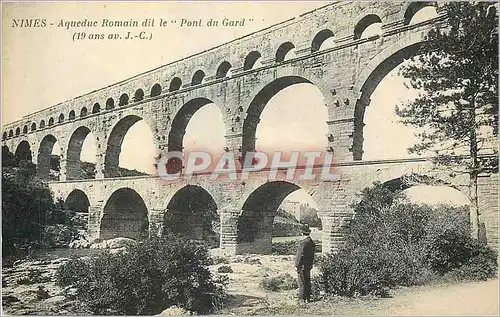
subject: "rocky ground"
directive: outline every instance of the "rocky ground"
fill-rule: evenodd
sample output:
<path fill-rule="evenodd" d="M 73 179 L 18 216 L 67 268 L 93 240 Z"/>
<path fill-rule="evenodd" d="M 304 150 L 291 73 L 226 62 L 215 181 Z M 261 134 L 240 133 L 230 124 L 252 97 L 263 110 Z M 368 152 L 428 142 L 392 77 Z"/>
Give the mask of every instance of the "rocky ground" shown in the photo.
<path fill-rule="evenodd" d="M 229 279 L 228 290 L 229 296 L 226 307 L 219 313 L 226 315 L 282 314 L 313 315 L 356 315 L 381 314 L 385 315 L 448 314 L 461 314 L 498 315 L 498 279 L 477 283 L 464 283 L 448 285 L 433 285 L 418 287 L 396 289 L 391 293 L 392 298 L 377 299 L 373 298 L 352 299 L 338 298 L 326 298 L 303 307 L 297 306 L 296 289 L 273 292 L 264 290 L 260 284 L 263 278 L 268 278 L 285 273 L 295 276 L 294 269 L 293 256 L 261 255 L 238 255 L 226 259 L 219 257 L 217 249 L 212 251 L 213 255 L 218 263 L 211 266 L 212 273 L 227 275 Z M 11 268 L 4 268 L 2 275 L 2 293 L 3 314 L 58 315 L 67 315 L 86 314 L 80 310 L 77 302 L 66 297 L 64 291 L 55 285 L 55 273 L 58 266 L 68 260 L 66 257 L 56 259 L 18 262 Z M 170 308 L 161 315 L 181 315 L 183 311 L 177 308 Z M 226 271 L 229 265 L 231 273 L 219 273 L 219 270 Z M 312 275 L 318 274 L 317 268 Z M 223 265 L 226 269 L 218 269 Z"/>

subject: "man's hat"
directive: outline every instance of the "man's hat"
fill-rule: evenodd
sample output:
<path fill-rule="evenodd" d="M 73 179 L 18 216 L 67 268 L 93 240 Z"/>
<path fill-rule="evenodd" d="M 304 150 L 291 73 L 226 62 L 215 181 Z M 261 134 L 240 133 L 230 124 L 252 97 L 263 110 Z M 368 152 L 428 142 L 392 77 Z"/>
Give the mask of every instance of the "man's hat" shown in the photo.
<path fill-rule="evenodd" d="M 301 231 L 303 233 L 311 233 L 311 231 L 309 227 L 310 226 L 304 225 L 306 226 L 302 226 Z"/>

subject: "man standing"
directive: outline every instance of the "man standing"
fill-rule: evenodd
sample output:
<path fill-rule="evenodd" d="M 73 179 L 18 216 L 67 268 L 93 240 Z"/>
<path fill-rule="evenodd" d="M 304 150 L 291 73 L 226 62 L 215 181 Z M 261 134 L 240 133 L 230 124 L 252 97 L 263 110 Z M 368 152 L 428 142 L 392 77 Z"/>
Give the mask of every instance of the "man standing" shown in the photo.
<path fill-rule="evenodd" d="M 299 286 L 299 295 L 300 301 L 305 303 L 311 301 L 310 297 L 311 295 L 311 285 L 310 272 L 313 266 L 314 255 L 315 249 L 315 245 L 314 241 L 310 238 L 310 230 L 308 226 L 304 226 L 302 229 L 302 235 L 306 237 L 300 242 L 297 250 L 296 257 L 295 265 L 297 269 L 298 274 Z"/>

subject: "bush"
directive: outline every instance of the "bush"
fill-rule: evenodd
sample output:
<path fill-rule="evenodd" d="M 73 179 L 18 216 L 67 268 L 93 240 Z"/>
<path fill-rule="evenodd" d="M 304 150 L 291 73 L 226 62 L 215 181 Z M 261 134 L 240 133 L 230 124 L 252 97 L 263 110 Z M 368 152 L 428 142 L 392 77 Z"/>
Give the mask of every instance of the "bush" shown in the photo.
<path fill-rule="evenodd" d="M 481 280 L 495 275 L 497 268 L 496 254 L 491 248 L 481 245 L 470 237 L 470 230 L 467 209 L 448 206 L 434 207 L 409 203 L 401 192 L 377 183 L 374 187 L 363 191 L 361 201 L 353 206 L 357 214 L 351 223 L 345 244 L 337 254 L 331 254 L 324 258 L 320 266 L 322 286 L 327 293 L 349 296 L 365 295 L 369 294 L 384 295 L 388 289 L 400 285 L 418 285 L 447 274 L 447 278 L 458 280 L 463 279 Z"/>
<path fill-rule="evenodd" d="M 326 293 L 350 297 L 364 295 L 375 295 L 382 296 L 386 295 L 389 288 L 399 285 L 413 285 L 422 283 L 422 268 L 419 262 L 415 261 L 410 254 L 411 251 L 405 252 L 399 252 L 389 249 L 365 247 L 350 249 L 344 249 L 336 254 L 331 253 L 325 256 L 320 263 L 320 275 L 323 286 Z"/>
<path fill-rule="evenodd" d="M 219 272 L 217 273 L 233 273 L 233 271 L 231 267 L 232 266 L 227 265 L 223 265 L 219 267 L 217 271 Z"/>
<path fill-rule="evenodd" d="M 298 284 L 297 279 L 293 277 L 290 274 L 286 273 L 285 274 L 281 274 L 277 276 L 267 278 L 263 278 L 260 283 L 262 288 L 268 291 L 277 292 L 283 290 L 292 290 L 298 288 Z"/>
<path fill-rule="evenodd" d="M 298 243 L 298 241 L 294 241 L 278 242 L 273 242 L 272 245 L 272 254 L 275 255 L 295 255 L 297 251 Z"/>
<path fill-rule="evenodd" d="M 293 241 L 277 242 L 273 242 L 272 245 L 272 254 L 275 255 L 295 255 L 297 251 L 299 240 L 291 240 Z M 320 241 L 314 240 L 314 241 L 316 245 L 315 252 L 317 253 L 321 253 L 322 251 L 322 242 Z"/>
<path fill-rule="evenodd" d="M 221 305 L 224 295 L 222 280 L 214 280 L 208 268 L 211 262 L 208 251 L 204 246 L 185 242 L 174 237 L 149 239 L 129 248 L 127 252 L 116 254 L 103 253 L 86 261 L 79 259 L 73 259 L 60 267 L 57 274 L 57 284 L 63 287 L 70 286 L 76 288 L 76 295 L 79 300 L 85 303 L 89 310 L 95 314 L 104 315 L 115 315 L 119 314 L 132 315 L 143 314 L 150 315 L 157 314 L 169 307 L 175 305 L 189 311 L 204 314 L 213 312 Z"/>

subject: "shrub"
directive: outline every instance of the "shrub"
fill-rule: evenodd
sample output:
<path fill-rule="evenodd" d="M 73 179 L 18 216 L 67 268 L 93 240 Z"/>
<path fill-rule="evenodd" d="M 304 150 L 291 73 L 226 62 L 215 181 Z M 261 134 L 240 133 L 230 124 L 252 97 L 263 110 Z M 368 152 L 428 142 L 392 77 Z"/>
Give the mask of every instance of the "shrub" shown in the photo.
<path fill-rule="evenodd" d="M 279 242 L 273 242 L 272 245 L 272 254 L 277 255 L 295 255 L 297 250 L 298 245 L 298 241 L 291 240 L 293 241 Z"/>
<path fill-rule="evenodd" d="M 273 242 L 272 245 L 272 254 L 275 255 L 295 255 L 297 251 L 299 241 L 297 240 L 291 240 L 293 241 L 277 242 Z M 317 253 L 321 253 L 322 251 L 322 242 L 320 241 L 314 240 L 314 241 L 316 245 L 315 252 Z"/>
<path fill-rule="evenodd" d="M 320 263 L 320 278 L 326 293 L 350 297 L 362 295 L 386 295 L 388 288 L 398 285 L 412 285 L 420 283 L 422 268 L 419 262 L 415 261 L 409 254 L 409 252 L 398 252 L 393 250 L 375 247 L 360 247 L 352 249 L 342 249 L 338 254 L 331 253 L 325 256 Z"/>
<path fill-rule="evenodd" d="M 145 314 L 149 315 L 156 314 L 173 305 L 201 314 L 214 312 L 221 304 L 224 296 L 223 287 L 224 282 L 213 278 L 208 268 L 211 262 L 208 251 L 204 246 L 191 243 L 186 243 L 182 240 L 172 237 L 149 239 L 129 248 L 127 252 L 115 254 L 104 253 L 94 257 L 87 261 L 79 259 L 73 259 L 60 267 L 57 274 L 57 284 L 63 287 L 70 286 L 76 288 L 76 295 L 79 300 L 85 303 L 89 310 L 95 314 L 106 315 L 121 314 L 130 315 Z"/>
<path fill-rule="evenodd" d="M 221 264 L 229 264 L 229 259 L 225 257 L 221 256 L 213 256 L 212 259 L 212 264 L 216 265 Z"/>
<path fill-rule="evenodd" d="M 232 266 L 227 265 L 223 265 L 219 267 L 217 271 L 219 272 L 217 273 L 233 273 L 233 271 L 231 267 Z"/>
<path fill-rule="evenodd" d="M 293 277 L 290 274 L 286 273 L 285 274 L 281 274 L 277 276 L 267 278 L 263 278 L 260 283 L 262 288 L 269 291 L 276 292 L 283 290 L 288 290 L 297 289 L 298 285 L 297 279 Z"/>
<path fill-rule="evenodd" d="M 447 274 L 450 279 L 470 279 L 479 280 L 494 276 L 497 268 L 496 253 L 487 246 L 482 246 L 470 237 L 468 213 L 465 209 L 448 206 L 440 206 L 434 207 L 409 203 L 401 192 L 377 183 L 374 187 L 363 191 L 361 201 L 353 206 L 357 213 L 350 225 L 350 229 L 345 244 L 338 254 L 330 254 L 323 259 L 320 266 L 321 274 L 321 282 L 326 292 L 340 295 L 351 296 L 371 294 L 384 295 L 389 288 L 401 285 L 415 285 L 427 282 L 431 279 Z"/>

